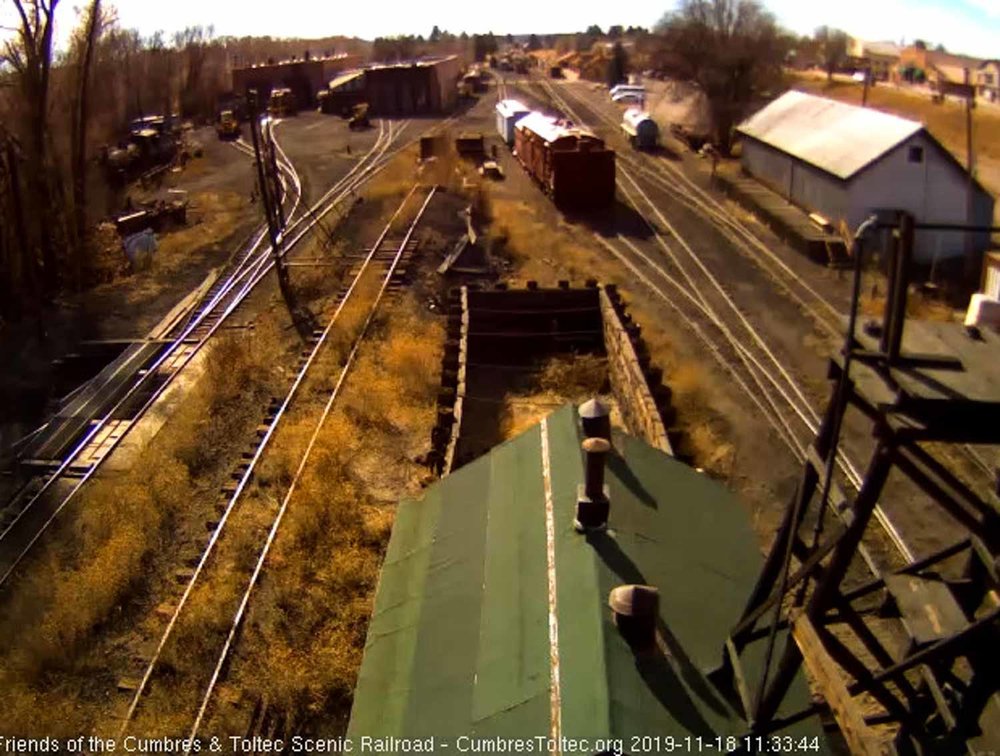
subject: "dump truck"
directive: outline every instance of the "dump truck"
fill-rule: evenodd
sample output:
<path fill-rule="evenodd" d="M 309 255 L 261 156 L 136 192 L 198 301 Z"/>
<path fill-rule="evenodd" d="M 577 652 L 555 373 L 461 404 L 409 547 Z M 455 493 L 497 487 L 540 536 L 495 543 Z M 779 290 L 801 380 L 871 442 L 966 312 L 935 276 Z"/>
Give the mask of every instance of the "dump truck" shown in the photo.
<path fill-rule="evenodd" d="M 240 134 L 240 125 L 233 111 L 231 110 L 223 110 L 220 114 L 216 126 L 217 135 L 220 140 L 234 140 L 239 138 Z"/>

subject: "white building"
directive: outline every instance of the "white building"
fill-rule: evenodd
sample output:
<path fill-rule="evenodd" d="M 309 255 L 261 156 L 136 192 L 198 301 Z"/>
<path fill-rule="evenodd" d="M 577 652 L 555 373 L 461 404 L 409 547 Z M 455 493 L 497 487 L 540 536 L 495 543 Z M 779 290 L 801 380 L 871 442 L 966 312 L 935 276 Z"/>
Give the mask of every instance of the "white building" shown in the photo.
<path fill-rule="evenodd" d="M 743 138 L 742 165 L 747 172 L 808 212 L 820 213 L 835 224 L 844 219 L 852 229 L 874 212 L 902 210 L 913 215 L 917 223 L 991 226 L 995 199 L 970 177 L 964 167 L 920 123 L 877 111 L 791 90 L 743 123 L 737 130 Z M 918 231 L 915 240 L 915 260 L 924 264 L 966 254 L 965 231 Z M 974 234 L 972 247 L 977 255 L 990 245 L 989 234 Z M 971 187 L 973 216 L 968 218 L 968 195 Z"/>

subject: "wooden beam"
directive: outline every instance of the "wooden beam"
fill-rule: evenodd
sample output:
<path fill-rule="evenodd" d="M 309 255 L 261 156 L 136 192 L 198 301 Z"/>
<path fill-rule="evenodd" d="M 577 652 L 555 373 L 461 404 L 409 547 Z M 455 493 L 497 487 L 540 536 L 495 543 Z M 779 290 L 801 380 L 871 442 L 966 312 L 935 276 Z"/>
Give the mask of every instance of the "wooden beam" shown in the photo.
<path fill-rule="evenodd" d="M 804 612 L 794 612 L 792 619 L 793 636 L 802 654 L 804 661 L 813 681 L 817 684 L 833 713 L 852 753 L 862 756 L 879 756 L 882 752 L 873 731 L 865 724 L 864 717 L 851 695 L 837 665 L 826 651 L 816 630 Z"/>

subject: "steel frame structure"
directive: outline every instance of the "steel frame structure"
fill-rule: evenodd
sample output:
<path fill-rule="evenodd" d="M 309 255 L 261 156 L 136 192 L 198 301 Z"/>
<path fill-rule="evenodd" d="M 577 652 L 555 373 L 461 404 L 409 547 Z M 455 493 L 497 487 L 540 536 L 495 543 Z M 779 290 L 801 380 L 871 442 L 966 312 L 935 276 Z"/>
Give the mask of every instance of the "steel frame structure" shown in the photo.
<path fill-rule="evenodd" d="M 902 353 L 902 345 L 914 235 L 920 229 L 907 214 L 899 214 L 889 258 L 889 290 L 878 349 L 864 350 L 854 336 L 862 265 L 860 243 L 856 246 L 853 299 L 844 351 L 829 364 L 833 392 L 794 495 L 742 616 L 729 634 L 720 666 L 711 676 L 745 714 L 751 733 L 765 736 L 817 711 L 817 705 L 796 714 L 779 716 L 779 710 L 804 659 L 812 671 L 853 752 L 879 753 L 870 725 L 899 725 L 893 743 L 896 753 L 965 753 L 967 739 L 978 736 L 983 709 L 1000 688 L 994 653 L 1000 636 L 1000 559 L 1000 519 L 996 508 L 976 494 L 921 444 L 1000 444 L 1000 401 L 981 401 L 946 391 L 937 399 L 912 395 L 896 381 L 901 374 L 915 375 L 922 369 L 963 370 L 957 358 Z M 892 469 L 902 472 L 968 532 L 966 537 L 901 569 L 877 574 L 864 584 L 848 587 L 848 572 Z M 832 479 L 844 414 L 853 407 L 871 422 L 875 442 L 858 495 L 850 501 Z M 900 619 L 909 642 L 893 655 L 866 620 L 874 616 Z M 896 398 L 891 402 L 874 401 L 851 379 L 851 363 L 858 363 L 878 377 Z M 764 641 L 764 668 L 751 680 L 740 658 L 749 646 Z M 862 716 L 857 698 L 866 694 L 882 712 Z M 835 525 L 824 524 L 831 505 L 841 514 Z M 849 635 L 830 632 L 833 624 L 850 631 Z M 993 714 L 991 728 L 1000 726 Z"/>

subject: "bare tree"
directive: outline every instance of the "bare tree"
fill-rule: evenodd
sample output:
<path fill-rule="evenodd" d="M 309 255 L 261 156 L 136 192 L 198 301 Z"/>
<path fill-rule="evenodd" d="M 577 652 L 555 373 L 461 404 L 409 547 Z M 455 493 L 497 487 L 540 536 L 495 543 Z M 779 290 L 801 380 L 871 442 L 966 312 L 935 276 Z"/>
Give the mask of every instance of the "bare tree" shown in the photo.
<path fill-rule="evenodd" d="M 824 68 L 828 76 L 828 81 L 832 81 L 833 73 L 838 70 L 846 58 L 849 44 L 849 37 L 845 32 L 825 26 L 821 26 L 816 31 L 814 37 Z"/>
<path fill-rule="evenodd" d="M 11 0 L 19 17 L 17 36 L 4 43 L 2 61 L 12 68 L 23 106 L 22 143 L 26 165 L 24 173 L 27 190 L 26 205 L 51 212 L 60 206 L 53 201 L 55 192 L 51 176 L 54 167 L 49 150 L 50 142 L 48 117 L 55 9 L 59 0 Z M 40 255 L 33 259 L 30 250 L 22 251 L 28 259 L 27 270 L 39 274 L 39 283 L 47 297 L 53 295 L 58 284 L 58 273 L 56 232 L 59 220 L 43 212 L 30 213 L 32 227 L 27 234 L 29 246 L 37 246 Z"/>
<path fill-rule="evenodd" d="M 726 154 L 731 150 L 733 128 L 747 113 L 755 98 L 779 81 L 788 43 L 773 18 L 756 0 L 681 0 L 679 8 L 665 16 L 658 27 L 663 45 L 662 65 L 675 77 L 695 83 L 705 95 L 712 115 L 716 144 Z"/>
<path fill-rule="evenodd" d="M 100 32 L 101 0 L 92 0 L 79 43 L 76 79 L 76 93 L 71 124 L 71 167 L 73 199 L 72 203 L 74 247 L 74 283 L 78 289 L 82 284 L 81 268 L 86 249 L 87 211 L 86 193 L 87 181 L 87 135 L 89 123 L 89 94 L 92 64 L 96 42 Z"/>

